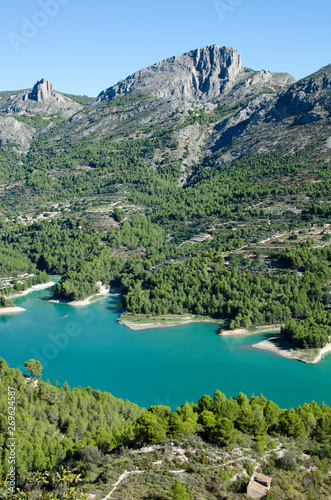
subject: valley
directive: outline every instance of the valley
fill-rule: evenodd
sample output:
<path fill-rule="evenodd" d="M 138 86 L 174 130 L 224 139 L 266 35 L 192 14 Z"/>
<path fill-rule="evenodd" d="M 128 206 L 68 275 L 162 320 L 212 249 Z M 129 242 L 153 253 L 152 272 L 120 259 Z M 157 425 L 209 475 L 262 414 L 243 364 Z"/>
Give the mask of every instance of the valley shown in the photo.
<path fill-rule="evenodd" d="M 5 498 L 50 499 L 159 498 L 245 498 L 247 484 L 254 471 L 274 476 L 268 498 L 330 498 L 330 414 L 328 384 L 331 329 L 331 64 L 298 81 L 289 74 L 245 68 L 236 49 L 211 45 L 160 61 L 135 73 L 99 93 L 96 98 L 57 92 L 44 77 L 29 89 L 0 92 L 0 261 L 1 383 L 20 388 L 17 429 L 20 440 L 17 473 L 19 489 L 11 495 L 6 489 L 7 400 L 1 398 L 0 430 L 0 490 Z M 41 360 L 48 382 L 34 373 L 28 378 L 21 373 L 29 358 Z M 305 364 L 278 356 L 281 351 Z M 46 291 L 52 277 L 55 287 Z"/>

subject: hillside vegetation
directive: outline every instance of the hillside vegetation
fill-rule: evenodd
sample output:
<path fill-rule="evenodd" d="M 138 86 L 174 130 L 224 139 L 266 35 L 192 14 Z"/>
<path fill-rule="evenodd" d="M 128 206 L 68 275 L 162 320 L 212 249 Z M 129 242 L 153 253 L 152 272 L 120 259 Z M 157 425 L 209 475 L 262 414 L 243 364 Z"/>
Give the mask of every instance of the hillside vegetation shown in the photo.
<path fill-rule="evenodd" d="M 92 389 L 70 388 L 66 382 L 63 387 L 23 376 L 18 369 L 11 369 L 2 358 L 0 362 L 1 386 L 0 411 L 1 447 L 0 491 L 3 499 L 88 499 L 87 492 L 95 494 L 97 500 L 103 499 L 126 470 L 123 480 L 112 497 L 126 500 L 139 498 L 164 499 L 174 498 L 174 486 L 179 477 L 188 498 L 218 499 L 223 498 L 245 498 L 246 486 L 254 469 L 273 477 L 269 498 L 329 498 L 331 491 L 330 479 L 327 473 L 331 463 L 331 410 L 327 405 L 308 404 L 284 411 L 263 396 L 247 398 L 242 392 L 235 398 L 228 398 L 218 390 L 212 398 L 205 395 L 195 404 L 186 402 L 174 411 L 166 406 L 156 405 L 146 410 L 128 402 L 114 398 L 111 394 Z M 5 477 L 10 471 L 10 452 L 14 436 L 17 440 L 15 447 L 15 459 L 17 492 L 11 493 Z M 8 414 L 14 415 L 15 430 L 10 420 Z"/>

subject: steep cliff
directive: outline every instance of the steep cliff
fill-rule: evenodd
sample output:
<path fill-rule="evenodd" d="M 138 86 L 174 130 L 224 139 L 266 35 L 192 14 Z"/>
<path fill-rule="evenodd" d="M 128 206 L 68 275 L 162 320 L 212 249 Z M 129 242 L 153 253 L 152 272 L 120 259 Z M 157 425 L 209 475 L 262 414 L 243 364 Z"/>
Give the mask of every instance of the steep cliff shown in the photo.
<path fill-rule="evenodd" d="M 235 49 L 228 47 L 220 47 L 214 45 L 194 50 L 179 56 L 175 56 L 153 65 L 135 73 L 99 94 L 98 101 L 108 100 L 131 93 L 140 93 L 186 101 L 199 101 L 204 102 L 213 101 L 217 102 L 233 90 L 241 98 L 253 88 L 267 84 L 265 83 L 275 84 L 279 86 L 295 80 L 287 74 L 274 76 L 271 73 L 264 71 L 258 73 L 242 67 L 240 55 Z"/>

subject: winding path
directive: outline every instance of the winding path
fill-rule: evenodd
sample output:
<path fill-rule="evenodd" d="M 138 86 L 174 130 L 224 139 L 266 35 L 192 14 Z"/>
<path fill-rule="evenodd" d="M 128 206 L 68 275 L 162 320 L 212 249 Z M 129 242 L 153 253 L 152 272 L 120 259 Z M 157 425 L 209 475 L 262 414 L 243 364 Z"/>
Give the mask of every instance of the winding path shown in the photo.
<path fill-rule="evenodd" d="M 125 470 L 125 472 L 121 475 L 117 481 L 113 486 L 113 488 L 108 495 L 102 498 L 101 500 L 108 500 L 117 488 L 125 478 L 133 474 L 138 473 L 143 473 L 146 471 L 129 471 Z"/>

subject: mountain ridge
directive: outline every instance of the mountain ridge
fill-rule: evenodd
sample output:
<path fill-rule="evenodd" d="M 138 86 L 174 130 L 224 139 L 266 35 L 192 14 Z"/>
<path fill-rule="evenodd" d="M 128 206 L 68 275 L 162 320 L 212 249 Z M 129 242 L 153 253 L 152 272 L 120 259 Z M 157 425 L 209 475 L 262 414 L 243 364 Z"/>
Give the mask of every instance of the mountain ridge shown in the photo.
<path fill-rule="evenodd" d="M 170 157 L 175 161 L 180 161 L 184 170 L 200 161 L 205 150 L 207 154 L 219 153 L 218 161 L 227 163 L 249 152 L 270 152 L 281 146 L 285 152 L 297 151 L 314 142 L 317 136 L 327 142 L 331 133 L 330 122 L 330 64 L 299 81 L 287 73 L 271 73 L 267 70 L 257 71 L 243 67 L 239 53 L 234 48 L 211 45 L 169 58 L 136 72 L 100 93 L 97 98 L 84 100 L 56 92 L 51 83 L 44 79 L 38 81 L 32 89 L 16 91 L 8 97 L 8 93 L 0 93 L 0 142 L 15 144 L 19 151 L 26 153 L 37 138 L 44 134 L 50 147 L 64 140 L 77 141 L 89 137 L 93 143 L 111 137 L 150 137 L 157 127 L 172 131 L 183 151 L 185 146 L 196 152 L 187 159 L 170 151 Z M 44 120 L 37 128 L 33 116 L 41 116 Z M 61 118 L 63 123 L 53 123 L 54 117 Z M 195 144 L 197 136 L 200 145 L 197 151 Z M 194 122 L 197 129 L 191 129 Z"/>
<path fill-rule="evenodd" d="M 173 56 L 134 73 L 115 85 L 104 90 L 98 95 L 97 100 L 109 100 L 132 92 L 147 91 L 158 97 L 171 97 L 185 101 L 217 101 L 236 84 L 248 81 L 255 77 L 256 83 L 256 75 L 253 70 L 242 67 L 240 55 L 237 50 L 230 47 L 220 47 L 212 45 L 190 51 L 179 56 Z M 272 73 L 262 70 L 259 74 L 261 80 L 268 81 L 272 79 Z M 284 74 L 284 81 L 295 81 L 294 77 Z M 276 74 L 278 83 L 282 86 L 280 74 Z"/>

